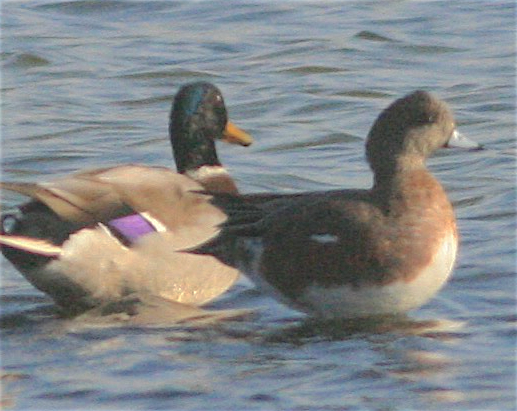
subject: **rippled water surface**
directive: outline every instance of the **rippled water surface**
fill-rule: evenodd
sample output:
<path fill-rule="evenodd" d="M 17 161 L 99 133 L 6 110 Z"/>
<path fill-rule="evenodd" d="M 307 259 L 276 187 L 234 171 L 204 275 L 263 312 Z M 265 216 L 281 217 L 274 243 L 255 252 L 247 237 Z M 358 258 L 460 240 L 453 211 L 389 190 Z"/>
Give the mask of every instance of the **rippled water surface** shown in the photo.
<path fill-rule="evenodd" d="M 432 409 L 436 410 L 515 409 L 515 1 L 455 1 L 241 2 L 103 1 L 6 1 L 1 4 L 2 179 L 42 181 L 79 169 L 128 162 L 173 166 L 166 131 L 171 99 L 181 83 L 199 79 L 214 81 L 223 91 L 233 121 L 253 134 L 257 143 L 249 148 L 220 146 L 220 155 L 244 191 L 284 192 L 342 187 L 367 187 L 372 179 L 364 160 L 363 141 L 376 115 L 394 99 L 420 87 L 446 99 L 456 114 L 460 130 L 487 147 L 478 152 L 450 151 L 438 153 L 429 163 L 455 203 L 462 240 L 459 259 L 451 282 L 429 303 L 403 320 L 369 324 L 322 324 L 308 320 L 257 291 L 245 279 L 209 309 L 252 309 L 255 314 L 228 321 L 201 320 L 152 326 L 141 318 L 88 316 L 62 319 L 48 298 L 29 285 L 7 262 L 2 261 L 1 315 L 2 405 L 5 409 L 67 409 L 373 410 Z M 15 205 L 21 198 L 5 195 L 3 206 Z"/>

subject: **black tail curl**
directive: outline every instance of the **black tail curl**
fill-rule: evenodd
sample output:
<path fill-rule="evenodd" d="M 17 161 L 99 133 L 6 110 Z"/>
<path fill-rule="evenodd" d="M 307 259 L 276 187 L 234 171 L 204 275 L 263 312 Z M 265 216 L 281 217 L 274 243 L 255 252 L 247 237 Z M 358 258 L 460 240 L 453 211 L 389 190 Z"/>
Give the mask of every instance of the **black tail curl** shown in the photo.
<path fill-rule="evenodd" d="M 239 239 L 253 237 L 258 237 L 263 234 L 262 225 L 263 220 L 267 213 L 259 207 L 255 205 L 256 201 L 252 197 L 248 197 L 224 193 L 204 193 L 212 196 L 211 203 L 220 209 L 227 215 L 227 219 L 220 227 L 221 231 L 218 236 L 195 248 L 185 251 L 193 254 L 208 255 L 214 256 L 224 263 L 232 266 L 236 266 L 236 255 L 240 253 Z"/>

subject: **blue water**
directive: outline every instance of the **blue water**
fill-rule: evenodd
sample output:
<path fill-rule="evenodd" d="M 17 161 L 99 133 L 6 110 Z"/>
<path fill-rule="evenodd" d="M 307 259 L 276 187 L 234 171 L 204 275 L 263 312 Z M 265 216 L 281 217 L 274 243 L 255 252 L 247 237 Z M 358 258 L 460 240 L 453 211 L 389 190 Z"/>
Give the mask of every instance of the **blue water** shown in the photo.
<path fill-rule="evenodd" d="M 462 241 L 459 258 L 451 281 L 432 302 L 409 314 L 404 321 L 376 324 L 318 324 L 255 290 L 246 279 L 207 309 L 252 309 L 254 314 L 230 321 L 187 321 L 165 324 L 120 315 L 61 318 L 49 298 L 33 288 L 6 261 L 2 259 L 1 310 L 1 407 L 16 410 L 142 409 L 287 410 L 512 410 L 516 408 L 515 344 L 516 330 L 515 124 L 516 8 L 514 1 L 415 1 L 281 2 L 60 1 L 5 2 L 1 3 L 2 179 L 42 181 L 80 169 L 129 162 L 173 166 L 166 130 L 171 99 L 181 84 L 200 79 L 214 81 L 223 91 L 231 119 L 257 139 L 251 148 L 220 146 L 220 156 L 244 192 L 261 191 L 286 192 L 343 187 L 368 187 L 372 180 L 364 159 L 364 139 L 376 115 L 395 98 L 421 87 L 448 101 L 456 115 L 460 131 L 487 147 L 477 152 L 448 151 L 439 153 L 428 162 L 454 202 Z M 19 203 L 20 197 L 4 194 L 3 208 Z"/>

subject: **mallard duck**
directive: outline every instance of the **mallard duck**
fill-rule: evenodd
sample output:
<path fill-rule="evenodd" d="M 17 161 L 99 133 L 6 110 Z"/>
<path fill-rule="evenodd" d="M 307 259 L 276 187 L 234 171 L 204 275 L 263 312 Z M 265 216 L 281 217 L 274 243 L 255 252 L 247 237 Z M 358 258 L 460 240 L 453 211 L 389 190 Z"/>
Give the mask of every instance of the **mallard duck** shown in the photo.
<path fill-rule="evenodd" d="M 178 174 L 167 168 L 131 164 L 82 172 L 41 184 L 25 183 L 2 183 L 1 188 L 17 192 L 33 199 L 19 207 L 17 211 L 4 214 L 2 218 L 0 241 L 2 253 L 35 287 L 49 295 L 61 307 L 74 314 L 107 302 L 112 302 L 131 293 L 153 295 L 186 304 L 200 305 L 212 300 L 228 289 L 238 277 L 238 271 L 221 263 L 211 256 L 196 256 L 175 251 L 214 236 L 214 227 L 227 217 L 218 209 L 199 199 L 199 195 L 189 195 L 189 190 L 208 190 L 218 192 L 237 192 L 236 186 L 216 155 L 215 140 L 221 140 L 246 146 L 253 142 L 250 136 L 229 122 L 222 94 L 213 84 L 197 82 L 182 87 L 174 98 L 169 130 Z"/>
<path fill-rule="evenodd" d="M 190 252 L 216 255 L 223 261 L 240 269 L 259 285 L 295 308 L 315 316 L 327 319 L 341 319 L 404 313 L 425 304 L 447 281 L 455 263 L 458 246 L 458 233 L 453 208 L 442 186 L 426 167 L 425 159 L 441 147 L 453 145 L 475 148 L 479 146 L 463 138 L 456 130 L 453 115 L 445 103 L 425 91 L 417 91 L 397 100 L 384 110 L 373 124 L 366 141 L 366 157 L 374 175 L 373 188 L 366 190 L 342 190 L 280 196 L 217 196 L 213 200 L 229 216 L 220 234 L 202 247 L 198 247 Z"/>

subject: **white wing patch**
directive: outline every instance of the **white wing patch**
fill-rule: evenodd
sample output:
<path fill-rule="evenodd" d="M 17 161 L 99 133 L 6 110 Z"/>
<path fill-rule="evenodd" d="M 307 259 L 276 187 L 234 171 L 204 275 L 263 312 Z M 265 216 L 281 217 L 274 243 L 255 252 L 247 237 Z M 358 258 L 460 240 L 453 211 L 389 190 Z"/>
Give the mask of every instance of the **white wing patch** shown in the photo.
<path fill-rule="evenodd" d="M 162 222 L 155 218 L 151 216 L 149 212 L 143 212 L 139 214 L 146 220 L 146 221 L 150 223 L 157 232 L 166 232 L 167 228 Z"/>
<path fill-rule="evenodd" d="M 310 239 L 321 244 L 329 244 L 336 243 L 339 241 L 339 237 L 337 235 L 329 234 L 314 234 L 310 236 Z"/>

